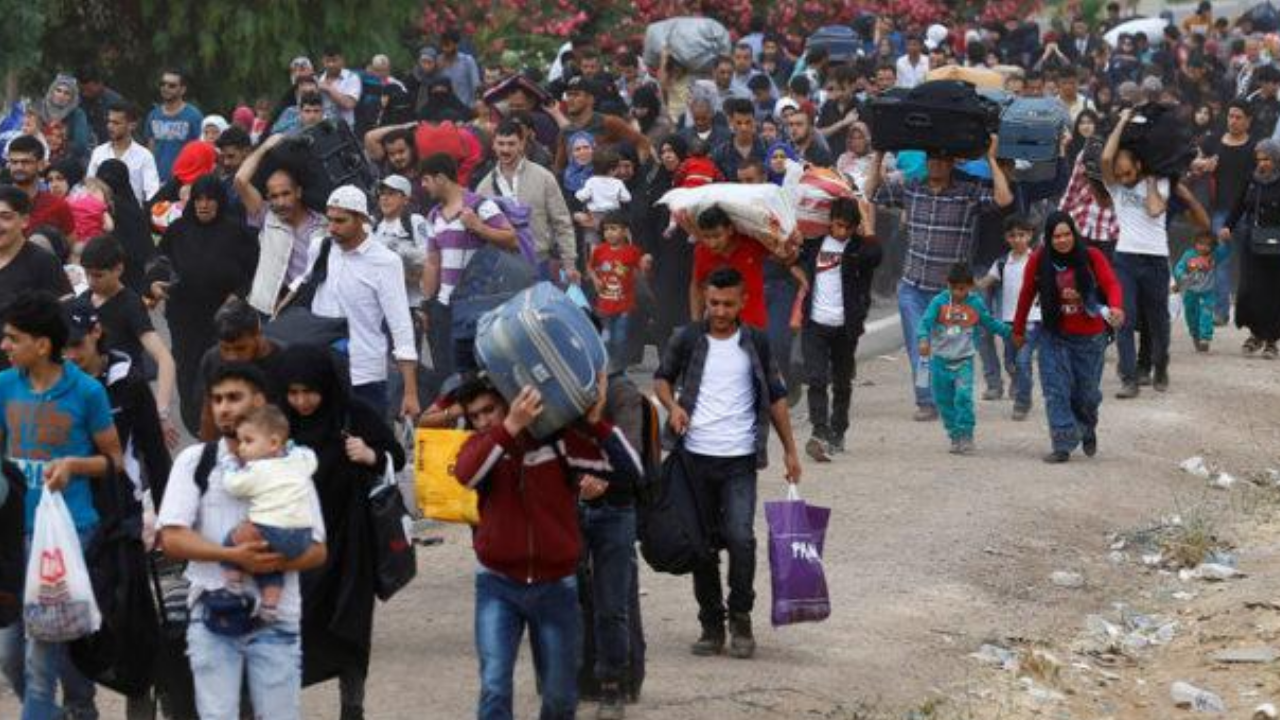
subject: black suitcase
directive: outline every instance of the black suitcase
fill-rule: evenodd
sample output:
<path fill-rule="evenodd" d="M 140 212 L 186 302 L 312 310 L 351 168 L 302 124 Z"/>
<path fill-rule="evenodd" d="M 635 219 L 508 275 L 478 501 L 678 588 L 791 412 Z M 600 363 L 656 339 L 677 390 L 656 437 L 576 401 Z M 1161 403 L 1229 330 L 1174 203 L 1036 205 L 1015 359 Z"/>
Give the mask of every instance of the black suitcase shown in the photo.
<path fill-rule="evenodd" d="M 837 25 L 828 25 L 817 29 L 808 39 L 805 47 L 806 53 L 820 47 L 827 50 L 831 62 L 840 63 L 846 63 L 854 61 L 857 57 L 861 48 L 859 39 L 853 29 L 847 26 Z"/>
<path fill-rule="evenodd" d="M 361 143 L 349 126 L 344 123 L 325 120 L 286 139 L 267 153 L 254 177 L 254 184 L 265 197 L 267 179 L 278 169 L 287 169 L 302 184 L 304 205 L 318 212 L 324 212 L 330 193 L 339 186 L 350 184 L 368 192 L 374 185 L 373 173 L 363 154 Z"/>
<path fill-rule="evenodd" d="M 988 98 L 981 96 L 971 84 L 952 80 L 927 81 L 910 90 L 897 90 L 888 92 L 873 101 L 871 107 L 872 138 L 875 149 L 885 151 L 918 150 L 960 158 L 980 157 L 986 153 L 990 143 L 990 136 L 999 130 L 999 106 Z"/>
<path fill-rule="evenodd" d="M 1121 147 L 1129 149 L 1138 156 L 1147 171 L 1156 175 L 1175 179 L 1185 175 L 1196 155 L 1191 123 L 1180 120 L 1176 110 L 1157 103 L 1149 103 L 1138 108 L 1121 136 Z"/>

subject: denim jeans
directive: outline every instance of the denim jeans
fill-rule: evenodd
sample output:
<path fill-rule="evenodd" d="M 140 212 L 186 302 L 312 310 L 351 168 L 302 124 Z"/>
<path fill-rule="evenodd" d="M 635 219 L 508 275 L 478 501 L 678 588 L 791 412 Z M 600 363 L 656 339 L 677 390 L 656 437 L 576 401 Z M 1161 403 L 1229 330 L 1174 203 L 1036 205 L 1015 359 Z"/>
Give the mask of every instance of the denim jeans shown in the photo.
<path fill-rule="evenodd" d="M 1230 315 L 1231 298 L 1234 287 L 1234 275 L 1232 271 L 1235 263 L 1240 262 L 1236 259 L 1239 255 L 1238 251 L 1232 253 L 1225 261 L 1215 264 L 1215 296 L 1212 305 L 1213 314 L 1219 321 L 1226 322 Z M 1212 231 L 1215 236 L 1225 225 L 1230 212 L 1226 210 L 1217 210 L 1212 213 L 1211 222 Z"/>
<path fill-rule="evenodd" d="M 774 278 L 767 277 L 764 284 L 767 321 L 766 332 L 770 349 L 770 354 L 781 374 L 787 387 L 792 388 L 797 380 L 795 370 L 791 361 L 794 333 L 790 326 L 790 317 L 797 290 L 796 281 L 789 276 Z"/>
<path fill-rule="evenodd" d="M 844 326 L 834 327 L 808 322 L 801 335 L 808 395 L 809 416 L 815 438 L 836 443 L 842 441 L 850 423 L 850 410 L 853 380 L 856 374 L 855 356 L 858 339 L 850 329 Z M 828 402 L 828 390 L 830 386 L 830 406 Z"/>
<path fill-rule="evenodd" d="M 593 624 L 596 654 L 594 671 L 596 679 L 602 682 L 612 682 L 621 680 L 630 660 L 630 620 L 628 611 L 636 568 L 636 517 L 634 508 L 602 504 L 596 507 L 582 505 L 579 509 L 579 521 L 584 540 L 584 562 L 590 569 L 593 617 L 585 619 Z"/>
<path fill-rule="evenodd" d="M 297 625 L 275 623 L 255 630 L 241 637 L 231 637 L 212 633 L 198 620 L 189 625 L 187 634 L 188 652 L 195 687 L 197 707 L 201 720 L 239 720 L 242 679 L 247 675 L 249 691 L 255 717 L 276 720 L 299 720 L 301 689 L 301 642 Z"/>
<path fill-rule="evenodd" d="M 919 364 L 917 331 L 926 309 L 937 293 L 920 289 L 903 281 L 898 282 L 898 304 L 904 341 L 909 358 L 912 375 L 914 397 L 917 407 L 934 407 L 934 402 L 930 389 L 917 386 L 915 377 Z"/>
<path fill-rule="evenodd" d="M 1026 327 L 1025 341 L 1021 349 L 1016 348 L 1010 339 L 1004 339 L 1004 347 L 1006 368 L 1012 367 L 1013 382 L 1011 384 L 1011 393 L 1013 397 L 1015 409 L 1029 409 L 1032 404 L 1033 382 L 1033 358 L 1041 332 L 1040 322 L 1029 322 Z"/>
<path fill-rule="evenodd" d="M 614 372 L 625 370 L 628 363 L 628 350 L 631 313 L 620 313 L 601 317 L 602 331 L 603 338 L 607 348 L 609 371 Z"/>
<path fill-rule="evenodd" d="M 748 614 L 753 610 L 755 598 L 754 587 L 756 556 L 756 541 L 754 529 L 757 489 L 756 456 L 722 458 L 688 453 L 688 467 L 704 521 L 713 531 L 719 546 L 728 552 L 728 612 Z M 726 612 L 717 552 L 712 560 L 695 569 L 693 573 L 694 592 L 699 606 L 699 618 L 704 628 L 723 628 Z"/>
<path fill-rule="evenodd" d="M 1100 386 L 1105 360 L 1108 335 L 1081 336 L 1061 335 L 1046 331 L 1040 334 L 1039 347 L 1040 376 L 1053 451 L 1070 453 L 1082 440 L 1095 432 L 1098 420 L 1098 410 L 1102 400 Z"/>
<path fill-rule="evenodd" d="M 363 401 L 378 413 L 378 416 L 384 419 L 388 417 L 388 388 L 386 380 L 354 386 L 350 389 L 352 396 Z"/>
<path fill-rule="evenodd" d="M 483 570 L 476 574 L 475 640 L 480 661 L 481 687 L 477 716 L 481 720 L 509 720 L 513 717 L 514 669 L 523 632 L 527 625 L 537 651 L 534 655 L 535 668 L 542 697 L 540 720 L 573 719 L 577 702 L 576 676 L 581 639 L 580 615 L 576 578 L 573 574 L 558 580 L 528 584 L 517 582 L 491 571 Z"/>
<path fill-rule="evenodd" d="M 67 712 L 77 719 L 97 720 L 98 714 L 95 703 L 95 685 L 71 663 L 68 644 L 25 639 L 21 623 L 17 622 L 5 631 L 15 634 L 7 638 L 0 650 L 7 656 L 0 662 L 9 673 L 15 670 L 22 673 L 21 687 L 15 685 L 14 690 L 23 700 L 21 720 L 60 720 Z M 87 551 L 95 540 L 96 528 L 78 530 L 82 549 Z M 57 701 L 57 689 L 60 681 L 63 689 L 64 707 L 60 710 Z M 10 653 L 21 652 L 22 661 L 16 664 Z M 30 538 L 26 538 L 27 553 L 30 553 Z"/>
<path fill-rule="evenodd" d="M 976 421 L 974 411 L 974 358 L 970 357 L 960 360 L 948 360 L 934 356 L 930 359 L 931 388 L 934 400 L 949 437 L 953 440 L 973 437 Z"/>
<path fill-rule="evenodd" d="M 1000 353 L 997 348 L 996 336 L 980 325 L 978 337 L 977 348 L 981 363 L 985 386 L 987 390 L 1003 391 L 1003 370 Z M 994 294 L 991 290 L 981 291 L 981 295 L 988 308 L 993 308 L 997 307 L 993 299 Z M 989 268 L 980 268 L 974 271 L 974 277 L 980 278 L 985 276 Z"/>
<path fill-rule="evenodd" d="M 1169 357 L 1170 325 L 1168 302 L 1170 271 L 1167 257 L 1116 252 L 1114 266 L 1123 290 L 1125 309 L 1125 323 L 1118 334 L 1119 373 L 1123 382 L 1136 382 L 1138 361 L 1135 345 L 1135 330 L 1140 313 L 1150 337 L 1148 344 L 1151 349 L 1151 367 L 1158 371 L 1167 370 Z"/>
<path fill-rule="evenodd" d="M 1208 292 L 1184 291 L 1183 296 L 1184 317 L 1189 333 L 1193 339 L 1207 342 L 1213 340 L 1215 313 L 1215 294 Z"/>

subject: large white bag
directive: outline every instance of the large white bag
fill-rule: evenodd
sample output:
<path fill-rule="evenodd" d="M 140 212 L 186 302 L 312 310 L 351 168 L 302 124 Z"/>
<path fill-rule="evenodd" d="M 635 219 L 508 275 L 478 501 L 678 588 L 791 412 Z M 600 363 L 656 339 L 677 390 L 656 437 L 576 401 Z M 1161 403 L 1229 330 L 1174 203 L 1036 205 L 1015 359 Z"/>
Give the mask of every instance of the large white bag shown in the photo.
<path fill-rule="evenodd" d="M 69 642 L 92 634 L 100 628 L 102 618 L 94 594 L 76 529 L 61 492 L 54 492 L 44 489 L 35 513 L 31 552 L 27 567 L 23 611 L 26 634 L 31 639 L 47 642 Z"/>
<path fill-rule="evenodd" d="M 685 214 L 695 220 L 702 211 L 717 205 L 726 212 L 739 232 L 766 242 L 789 239 L 796 230 L 797 220 L 795 199 L 781 187 L 771 184 L 715 183 L 696 188 L 678 188 L 667 192 L 658 202 L 668 207 L 673 214 Z"/>
<path fill-rule="evenodd" d="M 646 30 L 644 42 L 644 61 L 651 68 L 658 68 L 664 44 L 668 49 L 671 58 L 690 71 L 699 72 L 711 69 L 718 57 L 730 55 L 733 48 L 728 30 L 716 20 L 704 17 L 676 17 L 650 24 Z"/>

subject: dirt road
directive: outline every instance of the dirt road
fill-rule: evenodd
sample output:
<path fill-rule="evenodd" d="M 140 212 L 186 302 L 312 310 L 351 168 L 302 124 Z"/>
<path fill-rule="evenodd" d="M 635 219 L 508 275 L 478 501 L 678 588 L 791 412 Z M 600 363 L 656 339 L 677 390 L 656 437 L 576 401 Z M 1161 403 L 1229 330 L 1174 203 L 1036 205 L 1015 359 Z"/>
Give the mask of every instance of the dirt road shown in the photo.
<path fill-rule="evenodd" d="M 1274 466 L 1280 439 L 1280 364 L 1240 357 L 1238 332 L 1223 332 L 1209 355 L 1196 355 L 1181 328 L 1175 335 L 1171 391 L 1125 402 L 1113 400 L 1114 370 L 1108 367 L 1098 458 L 1049 467 L 1040 461 L 1048 442 L 1039 399 L 1029 422 L 1011 422 L 1009 401 L 980 402 L 976 456 L 950 456 L 941 426 L 912 423 L 905 360 L 899 355 L 867 358 L 860 362 L 850 452 L 825 466 L 807 465 L 803 493 L 809 501 L 834 508 L 825 561 L 835 609 L 827 623 L 774 629 L 768 627 L 769 581 L 762 519 L 755 619 L 760 650 L 754 661 L 693 658 L 685 650 L 698 631 L 689 579 L 641 573 L 649 660 L 643 700 L 627 716 L 662 720 L 902 717 L 904 711 L 978 681 L 971 653 L 986 639 L 1066 638 L 1078 632 L 1083 617 L 1141 589 L 1146 578 L 1129 567 L 1108 562 L 1109 533 L 1133 528 L 1198 501 L 1208 490 L 1176 469 L 1182 458 L 1205 449 L 1235 468 Z M 421 550 L 418 581 L 378 612 L 367 716 L 385 720 L 472 717 L 478 682 L 472 637 L 473 557 L 465 530 L 446 527 L 444 545 Z M 306 718 L 337 718 L 336 684 L 305 691 Z M 530 665 L 523 657 L 517 686 L 519 717 L 536 716 Z M 777 463 L 761 477 L 760 500 L 780 498 L 784 487 Z M 1083 589 L 1058 588 L 1049 578 L 1056 570 L 1079 572 L 1087 579 Z M 0 718 L 17 716 L 12 695 L 0 698 Z M 103 698 L 104 717 L 122 717 L 117 699 Z M 797 423 L 801 443 L 808 435 L 803 418 Z"/>

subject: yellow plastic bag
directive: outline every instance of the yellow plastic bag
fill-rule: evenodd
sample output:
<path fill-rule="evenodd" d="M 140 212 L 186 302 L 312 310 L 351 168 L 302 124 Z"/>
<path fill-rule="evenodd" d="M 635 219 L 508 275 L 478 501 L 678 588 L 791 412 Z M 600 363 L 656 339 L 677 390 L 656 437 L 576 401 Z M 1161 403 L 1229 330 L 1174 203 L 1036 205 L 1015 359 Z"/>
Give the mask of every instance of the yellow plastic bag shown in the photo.
<path fill-rule="evenodd" d="M 428 429 L 417 429 L 415 441 L 415 495 L 419 507 L 425 517 L 445 522 L 465 523 L 475 525 L 479 523 L 478 496 L 476 492 L 460 484 L 453 473 L 459 451 L 471 434 L 468 430 Z"/>

